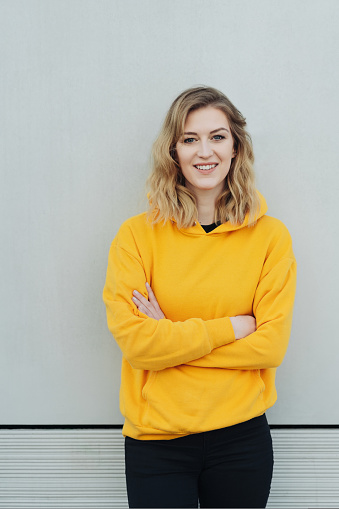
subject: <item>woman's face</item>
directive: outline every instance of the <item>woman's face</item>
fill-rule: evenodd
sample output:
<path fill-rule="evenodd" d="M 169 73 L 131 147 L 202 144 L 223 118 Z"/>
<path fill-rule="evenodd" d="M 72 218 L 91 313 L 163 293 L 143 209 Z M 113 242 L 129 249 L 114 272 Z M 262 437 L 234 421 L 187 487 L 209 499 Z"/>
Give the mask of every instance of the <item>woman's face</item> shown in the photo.
<path fill-rule="evenodd" d="M 185 179 L 185 185 L 193 194 L 198 195 L 207 190 L 215 190 L 216 197 L 223 191 L 225 184 L 225 179 L 229 171 L 232 159 L 235 155 L 234 144 L 228 120 L 224 112 L 214 107 L 205 107 L 191 112 L 188 116 L 185 123 L 183 135 L 177 143 L 176 148 L 178 162 Z"/>

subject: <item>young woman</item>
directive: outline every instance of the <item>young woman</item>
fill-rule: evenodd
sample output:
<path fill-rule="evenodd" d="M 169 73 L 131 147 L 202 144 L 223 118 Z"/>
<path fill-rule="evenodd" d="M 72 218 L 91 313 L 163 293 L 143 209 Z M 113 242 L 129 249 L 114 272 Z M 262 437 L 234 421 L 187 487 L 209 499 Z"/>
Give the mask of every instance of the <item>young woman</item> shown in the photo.
<path fill-rule="evenodd" d="M 258 507 L 265 507 L 269 494 L 273 465 L 272 442 L 264 411 L 276 402 L 275 373 L 285 354 L 290 333 L 296 278 L 296 266 L 289 233 L 280 221 L 266 215 L 267 207 L 264 198 L 255 190 L 252 147 L 244 117 L 222 93 L 210 87 L 198 87 L 187 90 L 178 96 L 171 106 L 153 149 L 153 168 L 150 178 L 149 211 L 128 220 L 122 225 L 111 246 L 104 295 L 109 327 L 122 351 L 121 411 L 125 418 L 124 426 L 127 488 L 130 507 L 199 507 Z"/>

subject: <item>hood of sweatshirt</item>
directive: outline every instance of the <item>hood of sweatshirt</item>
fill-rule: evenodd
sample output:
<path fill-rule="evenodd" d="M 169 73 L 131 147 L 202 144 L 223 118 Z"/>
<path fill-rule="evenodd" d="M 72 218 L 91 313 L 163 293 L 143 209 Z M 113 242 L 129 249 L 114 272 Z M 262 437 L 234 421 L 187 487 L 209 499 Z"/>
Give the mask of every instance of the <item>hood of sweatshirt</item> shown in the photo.
<path fill-rule="evenodd" d="M 183 233 L 190 235 L 216 235 L 238 230 L 249 226 L 254 223 L 259 219 L 266 214 L 267 210 L 267 204 L 265 199 L 261 193 L 258 190 L 257 192 L 260 202 L 260 206 L 255 216 L 253 221 L 249 224 L 249 214 L 247 213 L 244 220 L 242 224 L 233 224 L 229 221 L 220 225 L 210 232 L 206 233 L 202 226 L 197 222 L 192 226 L 188 228 L 183 228 L 179 230 Z M 175 222 L 175 220 L 172 221 Z"/>

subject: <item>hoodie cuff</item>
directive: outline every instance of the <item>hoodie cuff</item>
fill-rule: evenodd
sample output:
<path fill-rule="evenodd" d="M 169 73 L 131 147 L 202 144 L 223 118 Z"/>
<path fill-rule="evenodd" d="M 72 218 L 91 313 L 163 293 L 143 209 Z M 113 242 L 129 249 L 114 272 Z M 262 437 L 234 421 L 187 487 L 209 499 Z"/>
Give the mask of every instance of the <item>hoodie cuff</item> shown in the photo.
<path fill-rule="evenodd" d="M 214 349 L 235 341 L 236 340 L 234 330 L 231 321 L 229 317 L 226 317 L 217 319 L 209 320 L 205 322 L 212 350 Z"/>

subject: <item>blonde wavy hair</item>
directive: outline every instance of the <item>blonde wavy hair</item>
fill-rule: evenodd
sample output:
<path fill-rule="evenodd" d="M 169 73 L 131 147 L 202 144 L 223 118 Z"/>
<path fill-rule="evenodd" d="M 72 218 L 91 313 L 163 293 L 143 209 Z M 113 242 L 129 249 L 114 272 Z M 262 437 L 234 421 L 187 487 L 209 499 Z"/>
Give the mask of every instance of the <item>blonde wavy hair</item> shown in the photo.
<path fill-rule="evenodd" d="M 236 155 L 232 160 L 229 172 L 225 180 L 225 188 L 217 200 L 215 210 L 215 223 L 224 223 L 229 221 L 233 224 L 243 224 L 247 212 L 249 216 L 249 224 L 253 224 L 255 217 L 260 205 L 259 198 L 255 188 L 255 178 L 253 168 L 254 157 L 251 138 L 246 129 L 246 120 L 239 111 L 222 92 L 210 87 L 200 86 L 185 90 L 173 102 L 167 114 L 159 135 L 153 145 L 152 154 L 152 170 L 148 179 L 149 195 L 149 207 L 148 216 L 153 224 L 162 221 L 175 220 L 179 229 L 193 226 L 198 216 L 195 197 L 185 186 L 185 180 L 176 157 L 176 145 L 183 133 L 186 120 L 189 113 L 200 108 L 213 107 L 224 112 L 228 120 L 233 138 Z"/>

